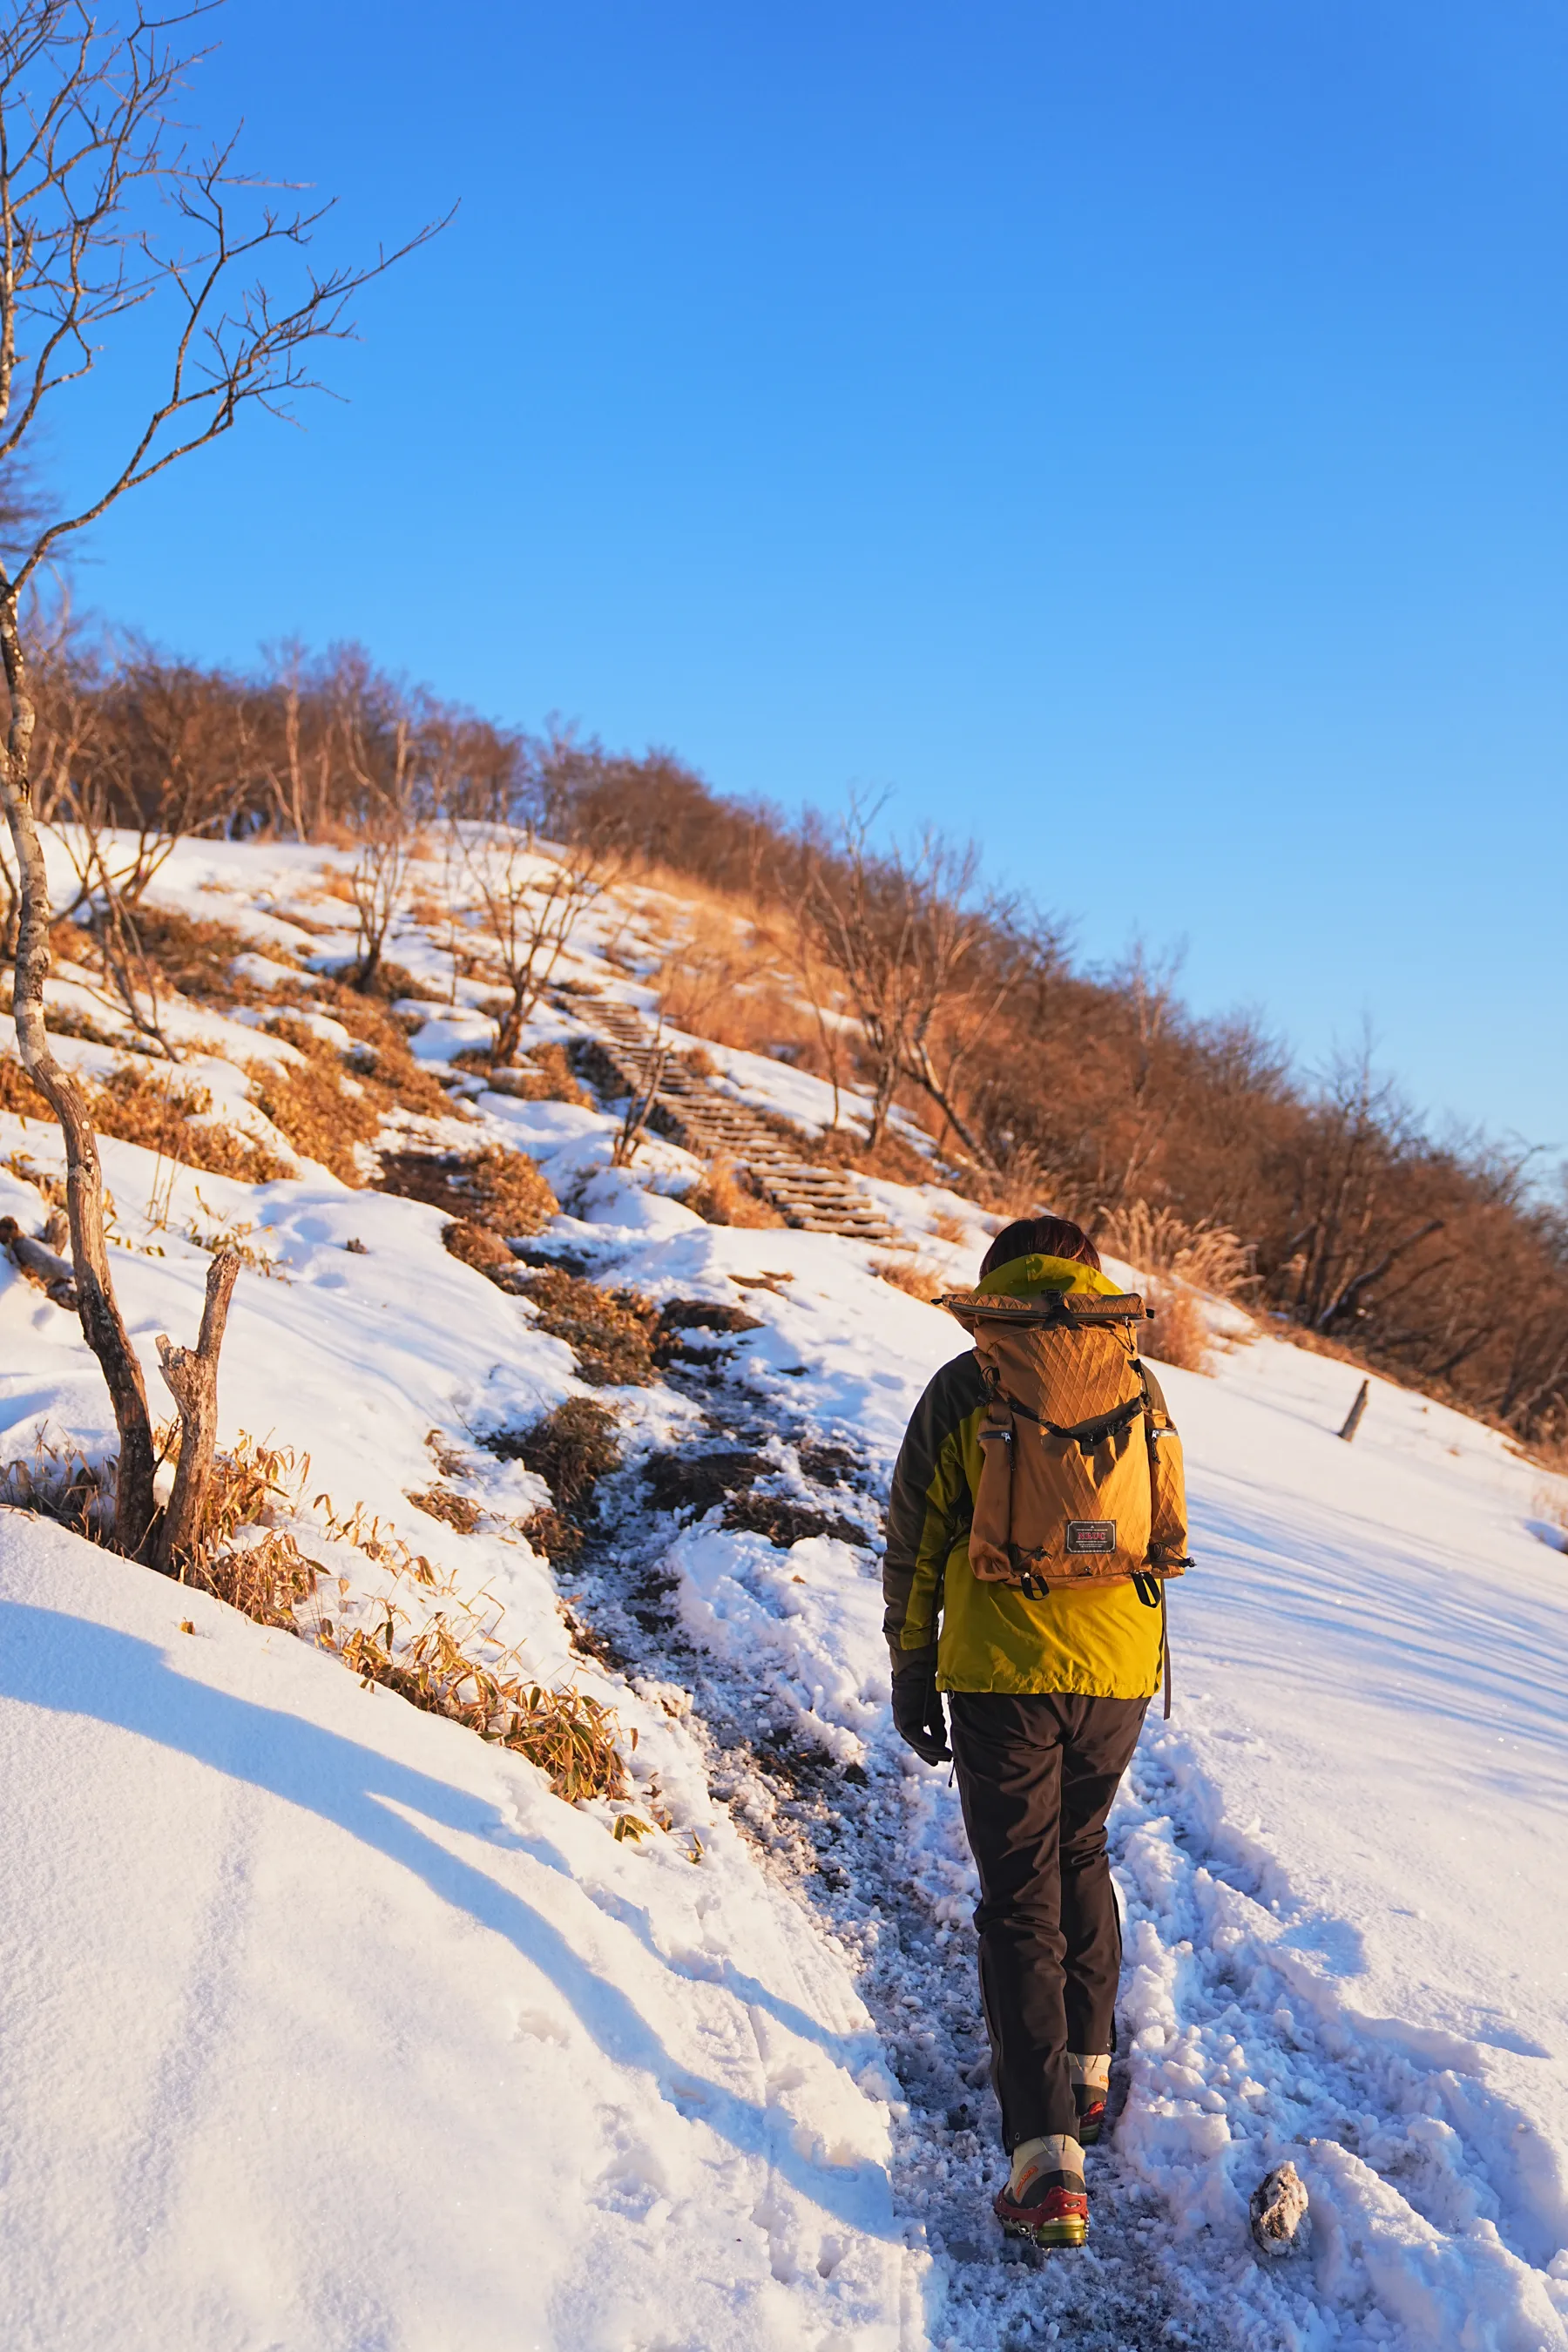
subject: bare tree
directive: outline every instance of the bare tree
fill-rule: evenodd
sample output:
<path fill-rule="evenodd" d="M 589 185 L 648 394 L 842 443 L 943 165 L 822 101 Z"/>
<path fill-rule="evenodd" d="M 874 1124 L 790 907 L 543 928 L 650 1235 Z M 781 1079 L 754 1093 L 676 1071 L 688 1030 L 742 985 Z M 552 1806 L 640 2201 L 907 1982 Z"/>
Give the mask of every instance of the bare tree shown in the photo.
<path fill-rule="evenodd" d="M 541 854 L 531 832 L 510 833 L 499 840 L 461 837 L 463 860 L 479 901 L 510 997 L 497 1022 L 495 1060 L 503 1066 L 516 1058 L 524 1023 L 553 976 L 582 919 L 613 885 L 620 866 L 616 854 L 592 833 L 546 856 Z"/>
<path fill-rule="evenodd" d="M 288 417 L 300 393 L 321 388 L 310 370 L 318 345 L 351 335 L 353 296 L 400 256 L 381 252 L 371 265 L 316 270 L 304 257 L 329 206 L 292 207 L 237 169 L 233 141 L 195 154 L 175 120 L 176 99 L 197 56 L 181 37 L 210 7 L 199 0 L 159 16 L 135 10 L 102 31 L 80 0 L 16 0 L 0 31 L 0 474 L 25 462 L 66 392 L 95 369 L 106 333 L 144 305 L 167 315 L 166 375 L 146 407 L 130 415 L 121 456 L 82 503 L 50 505 L 0 570 L 0 653 L 10 702 L 0 783 L 19 873 L 14 1012 L 22 1062 L 59 1120 L 66 1144 L 70 1236 L 84 1330 L 108 1383 L 120 1436 L 115 1538 L 125 1551 L 140 1554 L 153 1533 L 153 1445 L 142 1370 L 115 1298 L 105 1241 L 100 1159 L 82 1094 L 51 1052 L 44 1017 L 50 913 L 47 875 L 33 802 L 34 683 L 22 625 L 21 599 L 58 551 L 124 495 L 226 434 L 250 407 Z M 300 283 L 283 291 L 274 265 L 299 264 Z M 425 241 L 432 224 L 398 252 Z"/>
<path fill-rule="evenodd" d="M 872 1079 L 872 1112 L 868 1140 L 874 1149 L 882 1137 L 900 1078 L 925 1092 L 972 1159 L 985 1155 L 957 1105 L 954 1079 L 1009 985 L 1005 946 L 1009 908 L 996 902 L 984 907 L 974 899 L 980 856 L 974 845 L 957 846 L 929 828 L 910 849 L 876 854 L 869 835 L 879 806 L 856 802 L 830 849 L 808 836 L 803 844 L 804 880 L 800 900 L 804 956 L 814 951 L 837 973 L 862 1034 Z"/>
<path fill-rule="evenodd" d="M 362 992 L 370 992 L 380 975 L 384 946 L 407 875 L 410 857 L 409 837 L 403 829 L 388 825 L 363 845 L 349 879 L 358 925 L 360 956 L 353 984 Z"/>

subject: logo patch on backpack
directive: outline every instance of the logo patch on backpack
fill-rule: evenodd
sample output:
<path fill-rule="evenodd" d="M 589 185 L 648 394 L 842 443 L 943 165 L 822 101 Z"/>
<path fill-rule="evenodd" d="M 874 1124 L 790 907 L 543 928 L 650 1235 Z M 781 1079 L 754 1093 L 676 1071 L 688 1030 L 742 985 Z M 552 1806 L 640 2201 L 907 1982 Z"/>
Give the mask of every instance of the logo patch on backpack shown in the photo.
<path fill-rule="evenodd" d="M 1065 1548 L 1067 1555 L 1101 1555 L 1113 1553 L 1117 1548 L 1115 1520 L 1072 1520 L 1067 1524 Z"/>

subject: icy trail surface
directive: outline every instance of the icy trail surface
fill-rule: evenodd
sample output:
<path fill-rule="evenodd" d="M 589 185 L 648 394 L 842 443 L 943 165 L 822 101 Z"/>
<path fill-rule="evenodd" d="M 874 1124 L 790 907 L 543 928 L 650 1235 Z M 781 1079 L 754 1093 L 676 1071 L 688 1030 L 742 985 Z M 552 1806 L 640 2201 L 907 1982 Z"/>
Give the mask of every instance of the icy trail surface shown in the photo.
<path fill-rule="evenodd" d="M 10 1874 L 0 1975 L 0 2298 L 8 2345 L 50 2352 L 403 2352 L 482 2342 L 566 2352 L 968 2352 L 1041 2345 L 1554 2352 L 1568 2346 L 1568 1769 L 1563 1744 L 1568 1562 L 1549 1538 L 1552 1484 L 1476 1423 L 1380 1381 L 1353 1447 L 1335 1437 L 1359 1376 L 1266 1336 L 1216 1351 L 1212 1377 L 1165 1376 L 1187 1447 L 1197 1569 L 1173 1594 L 1176 1716 L 1151 1721 L 1111 1824 L 1126 1948 L 1112 2140 L 1091 2157 L 1092 2243 L 1082 2256 L 1009 2260 L 988 2215 L 1000 2164 L 974 1990 L 971 1876 L 952 1790 L 890 1734 L 877 1556 L 888 1475 L 910 1406 L 963 1335 L 877 1274 L 875 1251 L 832 1236 L 708 1226 L 680 1202 L 697 1166 L 663 1143 L 610 1168 L 620 1108 L 521 1101 L 473 1086 L 471 1108 L 423 1139 L 528 1150 L 565 1206 L 538 1243 L 608 1286 L 742 1312 L 748 1329 L 692 1328 L 654 1387 L 591 1391 L 618 1412 L 624 1451 L 579 1559 L 552 1567 L 519 1532 L 544 1489 L 482 1444 L 582 1391 L 569 1349 L 442 1244 L 439 1212 L 345 1185 L 313 1166 L 264 1187 L 176 1172 L 128 1143 L 104 1147 L 122 1243 L 115 1276 L 156 1397 L 155 1332 L 194 1332 L 212 1225 L 247 1223 L 279 1273 L 242 1275 L 223 1370 L 223 1423 L 312 1456 L 296 1529 L 368 1623 L 388 1587 L 362 1530 L 391 1522 L 457 1592 L 490 1594 L 541 1680 L 577 1682 L 617 1708 L 649 1837 L 616 1838 L 619 1805 L 565 1806 L 533 1767 L 352 1677 L 338 1663 L 15 1511 L 0 1512 L 0 1792 Z M 344 954 L 316 854 L 186 845 L 162 884 L 172 901 L 247 931 L 258 980 Z M 68 1439 L 100 1457 L 111 1431 L 77 1325 L 0 1261 L 0 1459 Z M 216 1108 L 267 1140 L 244 1065 L 279 1050 L 247 1013 L 171 1008 Z M 434 1068 L 489 1034 L 475 988 L 411 920 L 391 951 L 449 1001 L 424 1005 L 416 1050 Z M 986 1230 L 949 1192 L 876 1182 L 867 1192 L 934 1269 L 970 1276 Z M 583 939 L 563 976 L 641 1003 L 626 967 L 664 918 L 646 893 Z M 1310 2243 L 1268 2264 L 1247 2235 L 1250 2190 L 1285 2156 L 1310 2189 Z M 756 1056 L 714 1052 L 727 1085 L 805 1124 L 826 1119 L 826 1088 Z M 0 1118 L 0 1207 L 36 1230 L 43 1205 L 26 1171 L 59 1164 L 47 1128 Z M 436 1478 L 476 1508 L 466 1529 L 420 1510 Z M 585 1014 L 566 997 L 540 1014 L 533 1042 L 578 1034 Z M 61 1054 L 101 1071 L 110 1049 L 67 1038 Z"/>

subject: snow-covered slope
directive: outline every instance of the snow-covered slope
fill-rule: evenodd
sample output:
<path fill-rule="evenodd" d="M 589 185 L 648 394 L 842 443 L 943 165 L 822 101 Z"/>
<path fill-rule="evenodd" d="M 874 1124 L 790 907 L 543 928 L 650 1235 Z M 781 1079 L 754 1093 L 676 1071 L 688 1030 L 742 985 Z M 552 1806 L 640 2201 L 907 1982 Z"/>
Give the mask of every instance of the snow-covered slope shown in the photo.
<path fill-rule="evenodd" d="M 0 2025 L 0 2276 L 6 2344 L 59 2352 L 494 2345 L 897 2345 L 910 2270 L 885 2172 L 889 2084 L 847 1971 L 719 1821 L 700 1867 L 671 1840 L 639 1851 L 552 1797 L 532 1767 L 353 1678 L 332 1661 L 17 1512 L 0 1512 L 0 1769 L 7 1866 Z"/>
<path fill-rule="evenodd" d="M 1038 2270 L 1003 2259 L 987 2212 L 997 2162 L 973 1984 L 970 1874 L 952 1790 L 898 1746 L 888 1720 L 874 1526 L 905 1417 L 931 1370 L 963 1343 L 949 1318 L 878 1276 L 873 1252 L 831 1236 L 707 1225 L 677 1197 L 698 1171 L 668 1144 L 611 1169 L 616 1113 L 484 1094 L 445 1139 L 510 1140 L 537 1156 L 569 1210 L 543 1238 L 611 1286 L 743 1309 L 755 1328 L 703 1342 L 654 1388 L 595 1391 L 619 1412 L 627 1465 L 605 1484 L 600 1533 L 559 1584 L 623 1670 L 573 1647 L 554 1575 L 518 1532 L 540 1484 L 475 1443 L 575 1390 L 570 1351 L 440 1244 L 441 1215 L 311 1170 L 262 1188 L 169 1172 L 130 1144 L 104 1148 L 124 1241 L 115 1276 L 155 1394 L 154 1333 L 193 1331 L 207 1259 L 190 1230 L 247 1220 L 286 1279 L 242 1275 L 221 1378 L 223 1424 L 313 1456 L 295 1525 L 367 1610 L 380 1572 L 347 1529 L 356 1504 L 395 1524 L 456 1593 L 489 1592 L 542 1681 L 576 1681 L 619 1710 L 640 1807 L 671 1824 L 638 1843 L 611 1834 L 620 1805 L 565 1806 L 533 1767 L 355 1681 L 339 1664 L 16 1512 L 0 1513 L 0 1796 L 12 1872 L 0 1989 L 0 2293 L 10 2342 L 31 2347 L 438 2347 L 473 2341 L 659 2352 L 799 2345 L 850 2352 L 1057 2342 L 1531 2352 L 1568 2346 L 1568 1966 L 1560 1937 L 1568 1813 L 1563 1741 L 1568 1559 L 1543 1538 L 1543 1478 L 1490 1431 L 1379 1381 L 1353 1446 L 1336 1437 L 1358 1375 L 1267 1336 L 1216 1352 L 1212 1377 L 1166 1375 L 1187 1447 L 1197 1568 L 1173 1594 L 1175 1716 L 1151 1723 L 1111 1827 L 1127 1923 L 1121 2123 L 1095 2166 L 1091 2249 Z M 0 1461 L 68 1437 L 100 1456 L 110 1433 L 100 1384 L 74 1323 L 0 1264 Z M 313 854 L 191 846 L 168 878 L 186 908 L 247 927 L 268 954 L 327 960 L 331 939 L 287 928 L 310 898 Z M 671 1517 L 640 1476 L 648 1458 L 727 1447 L 765 1491 L 827 1523 L 790 1546 L 709 1510 Z M 876 1202 L 941 1272 L 971 1275 L 985 1224 L 951 1192 L 878 1182 Z M 1247 2193 L 1287 2154 L 1309 2182 L 1310 2247 L 1267 2267 L 1246 2235 Z M 487 1034 L 473 983 L 455 981 L 415 1043 L 432 1064 Z M 810 1119 L 815 1080 L 730 1053 L 729 1083 Z M 481 1517 L 467 1534 L 419 1513 L 433 1454 Z M 392 950 L 407 968 L 445 982 L 437 929 L 409 927 Z M 47 1129 L 4 1118 L 0 1151 L 58 1166 Z M 573 975 L 636 999 L 587 937 Z M 245 1103 L 245 1077 L 222 1057 L 202 1068 L 217 1101 Z M 37 1219 L 32 1186 L 0 1172 L 0 1210 Z M 570 1034 L 580 1016 L 557 1005 L 531 1034 Z"/>

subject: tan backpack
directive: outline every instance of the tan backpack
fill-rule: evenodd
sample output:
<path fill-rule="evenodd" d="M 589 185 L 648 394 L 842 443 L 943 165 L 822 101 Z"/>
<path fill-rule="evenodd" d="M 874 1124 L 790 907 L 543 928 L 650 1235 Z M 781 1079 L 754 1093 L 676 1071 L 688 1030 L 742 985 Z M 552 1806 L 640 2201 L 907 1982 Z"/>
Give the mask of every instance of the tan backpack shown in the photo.
<path fill-rule="evenodd" d="M 1188 1566 L 1181 1442 L 1138 1360 L 1137 1334 L 1147 1310 L 1137 1295 L 1052 1294 L 1026 1299 L 964 1291 L 940 1300 L 971 1333 L 989 1396 L 979 1434 L 984 1454 L 968 1550 L 974 1576 L 1034 1591 L 1085 1581 L 1132 1581 L 1151 1606 L 1163 1600 L 1163 1582 Z"/>

